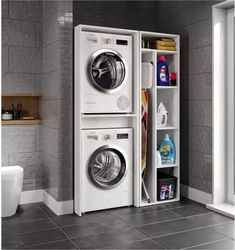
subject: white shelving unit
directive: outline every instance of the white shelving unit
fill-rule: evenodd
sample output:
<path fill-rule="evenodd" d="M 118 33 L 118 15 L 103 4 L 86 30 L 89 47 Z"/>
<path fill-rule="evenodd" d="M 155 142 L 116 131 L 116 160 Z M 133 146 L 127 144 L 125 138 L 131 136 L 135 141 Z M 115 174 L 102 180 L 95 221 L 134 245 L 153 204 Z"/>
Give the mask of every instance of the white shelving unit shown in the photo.
<path fill-rule="evenodd" d="M 145 179 L 144 179 L 151 203 L 148 202 L 142 189 L 140 191 L 140 206 L 146 206 L 171 202 L 180 200 L 180 121 L 180 77 L 179 79 L 180 71 L 180 39 L 178 35 L 147 32 L 140 32 L 140 46 L 142 45 L 141 40 L 147 37 L 152 39 L 165 38 L 172 38 L 176 43 L 176 51 L 163 51 L 155 49 L 144 48 L 140 47 L 140 58 L 140 62 L 148 62 L 153 64 L 153 80 L 151 88 L 148 89 L 149 101 L 148 139 L 148 146 L 147 165 Z M 177 177 L 177 188 L 176 197 L 170 200 L 160 201 L 157 200 L 158 185 L 157 184 L 158 176 L 160 172 L 169 173 L 170 169 L 172 171 L 174 176 Z M 176 148 L 176 159 L 174 164 L 157 166 L 157 147 L 164 138 L 165 133 L 169 134 L 169 135 Z M 157 86 L 157 58 L 161 55 L 165 55 L 167 64 L 169 68 L 169 72 L 177 72 L 177 86 Z M 168 125 L 165 127 L 157 127 L 157 110 L 160 102 L 163 102 L 168 112 Z M 140 72 L 140 79 L 142 79 L 142 72 Z"/>

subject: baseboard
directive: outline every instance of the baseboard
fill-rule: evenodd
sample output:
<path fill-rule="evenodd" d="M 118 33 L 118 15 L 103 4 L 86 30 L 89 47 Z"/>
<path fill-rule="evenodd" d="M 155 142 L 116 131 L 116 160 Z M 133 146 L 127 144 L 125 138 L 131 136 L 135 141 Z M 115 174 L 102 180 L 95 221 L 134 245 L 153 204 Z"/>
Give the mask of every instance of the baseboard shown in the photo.
<path fill-rule="evenodd" d="M 204 204 L 208 204 L 212 203 L 212 195 L 202 191 L 186 186 L 181 184 L 180 187 L 181 191 L 181 195 L 185 197 L 198 202 Z"/>
<path fill-rule="evenodd" d="M 63 201 L 57 201 L 45 191 L 44 190 L 43 197 L 43 201 L 56 215 L 60 215 L 69 214 L 73 213 L 73 200 Z"/>
<path fill-rule="evenodd" d="M 43 202 L 43 194 L 44 190 L 31 190 L 29 191 L 24 191 L 21 193 L 20 204 L 26 204 L 30 203 Z"/>
<path fill-rule="evenodd" d="M 31 203 L 42 202 L 52 210 L 56 215 L 60 215 L 69 214 L 73 213 L 73 200 L 63 201 L 57 201 L 44 190 L 32 190 L 30 191 L 26 191 L 22 192 L 20 202 L 20 204 L 26 204 Z"/>
<path fill-rule="evenodd" d="M 235 219 L 235 209 L 233 205 L 224 203 L 220 203 L 222 204 L 207 204 L 207 206 L 206 207 L 211 210 L 224 215 L 233 219 L 234 221 Z"/>

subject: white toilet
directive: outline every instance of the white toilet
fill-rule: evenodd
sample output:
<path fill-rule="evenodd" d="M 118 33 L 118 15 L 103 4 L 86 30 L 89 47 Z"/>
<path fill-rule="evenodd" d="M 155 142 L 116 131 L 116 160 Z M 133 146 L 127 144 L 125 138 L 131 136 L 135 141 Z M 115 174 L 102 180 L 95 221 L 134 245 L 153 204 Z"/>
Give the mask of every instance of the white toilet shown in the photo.
<path fill-rule="evenodd" d="M 23 178 L 23 168 L 19 166 L 8 166 L 6 167 L 1 167 L 2 187 L 2 217 L 6 217 L 14 215 L 16 213 L 17 207 L 19 203 L 22 190 Z"/>

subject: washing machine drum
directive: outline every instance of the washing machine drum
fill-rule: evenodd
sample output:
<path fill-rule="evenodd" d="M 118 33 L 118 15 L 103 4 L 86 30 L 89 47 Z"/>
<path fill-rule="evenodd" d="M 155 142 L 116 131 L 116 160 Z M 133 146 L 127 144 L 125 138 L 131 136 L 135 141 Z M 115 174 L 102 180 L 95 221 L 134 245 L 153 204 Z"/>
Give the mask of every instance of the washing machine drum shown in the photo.
<path fill-rule="evenodd" d="M 88 174 L 90 179 L 93 184 L 100 188 L 105 189 L 110 189 L 115 187 L 121 183 L 124 179 L 127 173 L 127 170 L 126 161 L 122 153 L 118 150 L 107 146 L 103 146 L 94 152 L 90 158 L 88 165 Z"/>
<path fill-rule="evenodd" d="M 126 77 L 127 73 L 126 64 L 124 60 L 120 54 L 113 50 L 103 49 L 98 51 L 91 55 L 88 65 L 88 77 L 91 85 L 101 92 L 106 93 L 113 93 L 119 90 L 125 82 Z"/>

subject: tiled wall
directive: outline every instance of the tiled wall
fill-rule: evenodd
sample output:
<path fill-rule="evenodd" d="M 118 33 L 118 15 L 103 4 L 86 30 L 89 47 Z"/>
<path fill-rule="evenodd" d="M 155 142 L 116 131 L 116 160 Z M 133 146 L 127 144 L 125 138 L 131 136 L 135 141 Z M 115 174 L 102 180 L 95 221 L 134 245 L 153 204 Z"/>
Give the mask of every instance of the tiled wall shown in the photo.
<path fill-rule="evenodd" d="M 72 104 L 72 63 L 73 59 L 72 52 L 72 37 L 73 33 L 72 26 L 72 1 L 68 0 L 64 1 L 9 1 L 3 0 L 3 42 L 2 46 L 3 56 L 2 61 L 3 65 L 2 92 L 29 93 L 43 93 L 40 110 L 43 125 L 29 126 L 3 126 L 2 130 L 3 140 L 3 145 L 2 149 L 4 166 L 11 165 L 21 165 L 24 169 L 24 190 L 45 188 L 49 194 L 59 201 L 73 199 L 73 182 L 72 153 L 73 149 L 72 130 L 73 113 Z"/>
<path fill-rule="evenodd" d="M 28 190 L 41 189 L 43 186 L 43 175 L 42 154 L 41 125 L 27 125 L 23 126 L 2 126 L 2 166 L 7 166 L 18 165 L 24 167 L 24 176 L 23 189 L 24 191 Z"/>
<path fill-rule="evenodd" d="M 42 68 L 42 35 L 41 31 L 42 23 L 42 6 L 40 1 L 11 1 L 3 0 L 2 3 L 2 86 L 2 92 L 9 93 L 37 93 L 37 79 L 41 72 Z M 24 177 L 23 190 L 41 189 L 43 185 L 42 144 L 41 135 L 41 125 L 29 126 L 2 126 L 2 166 L 19 165 L 24 168 Z"/>
<path fill-rule="evenodd" d="M 43 134 L 43 156 L 45 171 L 45 178 L 44 187 L 51 196 L 60 201 L 73 199 L 73 179 L 72 156 L 73 145 L 72 134 L 73 111 L 72 106 L 72 62 L 73 58 L 72 53 L 72 38 L 73 34 L 72 25 L 72 1 L 43 1 L 43 73 L 40 80 L 40 89 L 43 94 L 42 104 Z"/>
<path fill-rule="evenodd" d="M 74 19 L 74 26 L 80 24 L 84 24 L 100 26 L 114 27 L 128 29 L 140 30 L 151 31 L 155 31 L 157 26 L 155 19 L 156 19 L 157 1 L 148 1 L 147 3 L 144 1 L 79 1 L 75 0 L 73 5 Z"/>
<path fill-rule="evenodd" d="M 156 17 L 159 32 L 166 32 L 175 33 L 181 35 L 181 183 L 208 193 L 212 193 L 212 6 L 216 1 L 200 1 L 168 2 L 167 5 L 161 0 Z M 171 18 L 166 18 L 167 15 Z"/>
<path fill-rule="evenodd" d="M 40 1 L 13 1 L 3 0 L 2 3 L 2 92 L 19 93 L 36 93 L 36 85 L 37 74 L 40 74 L 42 69 L 42 56 L 41 43 L 42 39 L 41 32 L 41 24 L 42 10 Z"/>

